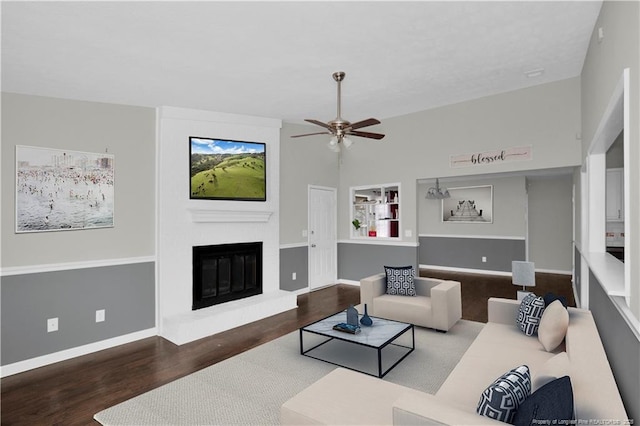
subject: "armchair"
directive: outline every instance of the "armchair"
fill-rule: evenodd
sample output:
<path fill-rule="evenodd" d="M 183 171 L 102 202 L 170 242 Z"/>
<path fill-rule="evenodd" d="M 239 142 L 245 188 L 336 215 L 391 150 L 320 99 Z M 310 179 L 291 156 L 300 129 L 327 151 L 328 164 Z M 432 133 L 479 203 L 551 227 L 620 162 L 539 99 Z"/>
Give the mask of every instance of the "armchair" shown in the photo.
<path fill-rule="evenodd" d="M 386 295 L 386 277 L 385 273 L 380 273 L 360 280 L 360 303 L 368 305 L 368 311 L 370 315 L 395 320 L 447 332 L 461 317 L 461 292 L 460 283 L 456 281 L 450 281 L 421 277 L 413 277 L 417 296 Z"/>

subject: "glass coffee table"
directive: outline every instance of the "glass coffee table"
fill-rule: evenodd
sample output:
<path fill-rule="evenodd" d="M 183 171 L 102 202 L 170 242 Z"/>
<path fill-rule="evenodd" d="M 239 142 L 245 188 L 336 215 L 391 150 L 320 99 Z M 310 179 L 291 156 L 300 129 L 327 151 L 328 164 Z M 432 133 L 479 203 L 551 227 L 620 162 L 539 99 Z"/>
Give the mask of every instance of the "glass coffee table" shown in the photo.
<path fill-rule="evenodd" d="M 346 368 L 381 378 L 408 356 L 415 348 L 414 325 L 372 316 L 373 326 L 361 326 L 361 333 L 354 334 L 333 330 L 333 326 L 339 323 L 346 322 L 346 312 L 342 311 L 306 326 L 300 329 L 300 354 Z"/>

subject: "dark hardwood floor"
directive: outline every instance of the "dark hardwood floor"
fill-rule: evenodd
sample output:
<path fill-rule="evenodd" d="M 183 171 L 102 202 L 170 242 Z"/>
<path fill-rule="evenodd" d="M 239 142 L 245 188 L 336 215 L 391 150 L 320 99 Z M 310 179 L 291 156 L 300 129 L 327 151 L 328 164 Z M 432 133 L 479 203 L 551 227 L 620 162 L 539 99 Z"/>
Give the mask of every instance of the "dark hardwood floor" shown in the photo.
<path fill-rule="evenodd" d="M 359 287 L 347 285 L 337 285 L 298 296 L 298 308 L 206 338 L 179 347 L 160 337 L 153 337 L 4 378 L 1 382 L 1 425 L 85 425 L 98 424 L 93 419 L 94 414 L 104 409 L 204 368 L 298 329 L 301 327 L 359 302 Z M 516 299 L 516 289 L 509 278 L 474 274 L 422 270 L 419 275 L 461 281 L 463 319 L 486 322 L 486 300 L 492 296 Z M 551 274 L 536 274 L 535 294 L 544 295 L 548 290 L 567 297 L 570 305 L 574 305 L 570 276 Z"/>
<path fill-rule="evenodd" d="M 487 302 L 490 297 L 498 297 L 510 299 L 517 299 L 517 291 L 522 288 L 512 284 L 510 276 L 502 276 L 435 270 L 421 269 L 420 275 L 428 277 L 457 281 L 461 282 L 462 314 L 463 319 L 481 322 L 487 322 L 488 317 Z M 536 285 L 528 290 L 539 296 L 543 296 L 549 292 L 566 298 L 568 306 L 576 307 L 572 286 L 572 277 L 568 275 L 536 272 Z"/>
<path fill-rule="evenodd" d="M 94 414 L 104 409 L 204 368 L 298 329 L 301 327 L 359 302 L 359 287 L 347 285 L 337 285 L 306 294 L 298 296 L 298 308 L 181 346 L 177 346 L 161 337 L 153 337 L 4 378 L 1 382 L 1 425 L 84 425 L 99 424 L 92 419 Z"/>

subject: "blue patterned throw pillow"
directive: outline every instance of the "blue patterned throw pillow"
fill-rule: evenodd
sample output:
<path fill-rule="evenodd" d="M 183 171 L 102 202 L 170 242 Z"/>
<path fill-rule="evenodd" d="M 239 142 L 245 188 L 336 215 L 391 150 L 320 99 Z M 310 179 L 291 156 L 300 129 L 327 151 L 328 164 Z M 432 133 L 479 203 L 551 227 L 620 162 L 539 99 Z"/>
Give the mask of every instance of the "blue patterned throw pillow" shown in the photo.
<path fill-rule="evenodd" d="M 484 416 L 503 422 L 511 423 L 519 407 L 527 398 L 531 393 L 531 378 L 528 366 L 522 365 L 504 374 L 491 384 L 488 388 L 484 390 L 480 398 L 477 408 L 477 413 Z"/>
<path fill-rule="evenodd" d="M 416 293 L 414 281 L 415 271 L 412 266 L 400 267 L 395 267 L 385 266 L 386 280 L 387 288 L 386 293 L 390 295 L 416 296 Z"/>
<path fill-rule="evenodd" d="M 540 321 L 545 308 L 545 303 L 543 297 L 537 297 L 533 294 L 529 294 L 523 298 L 518 311 L 517 324 L 521 331 L 525 333 L 528 337 L 537 334 Z"/>

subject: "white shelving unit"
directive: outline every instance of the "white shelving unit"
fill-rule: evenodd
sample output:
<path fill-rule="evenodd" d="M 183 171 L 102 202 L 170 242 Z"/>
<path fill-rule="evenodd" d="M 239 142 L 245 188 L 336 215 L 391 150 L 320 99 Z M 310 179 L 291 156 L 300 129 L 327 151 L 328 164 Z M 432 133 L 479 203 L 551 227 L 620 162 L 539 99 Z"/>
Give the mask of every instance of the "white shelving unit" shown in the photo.
<path fill-rule="evenodd" d="M 352 187 L 350 191 L 351 209 L 351 237 L 358 239 L 391 239 L 400 238 L 400 183 L 375 185 Z M 353 223 L 357 221 L 358 227 Z"/>

